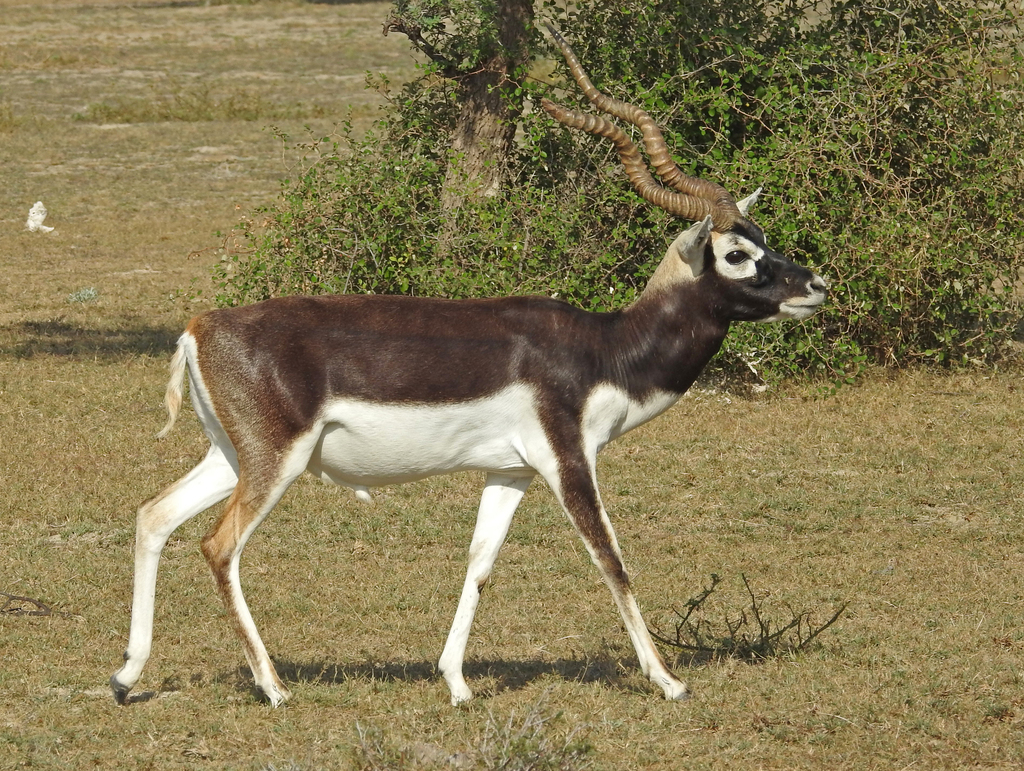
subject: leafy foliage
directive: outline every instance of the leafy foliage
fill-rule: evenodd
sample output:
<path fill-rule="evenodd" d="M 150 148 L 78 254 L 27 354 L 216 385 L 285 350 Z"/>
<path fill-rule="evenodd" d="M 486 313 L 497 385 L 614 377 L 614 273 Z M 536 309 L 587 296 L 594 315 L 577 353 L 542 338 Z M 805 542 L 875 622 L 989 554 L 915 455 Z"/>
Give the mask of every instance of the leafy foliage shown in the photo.
<path fill-rule="evenodd" d="M 500 47 L 498 26 L 496 21 L 499 6 L 495 0 L 396 0 L 385 26 L 387 30 L 399 31 L 407 35 L 416 47 L 428 55 L 432 62 L 452 75 L 468 74 L 480 67 L 481 62 L 496 55 Z"/>
<path fill-rule="evenodd" d="M 1024 193 L 1024 101 L 1020 27 L 1007 7 L 927 0 L 884 0 L 870 5 L 846 0 L 822 15 L 795 1 L 770 7 L 733 0 L 666 2 L 629 0 L 572 5 L 546 4 L 540 11 L 566 33 L 598 88 L 647 109 L 661 124 L 683 170 L 724 183 L 738 197 L 761 185 L 767 190 L 755 215 L 776 248 L 830 278 L 833 293 L 827 310 L 801 324 L 741 326 L 727 339 L 724 366 L 768 378 L 810 372 L 841 381 L 867 362 L 883 364 L 994 362 L 1005 355 L 1019 315 L 1024 228 L 1018 209 Z M 428 66 L 422 77 L 396 91 L 384 79 L 373 82 L 391 101 L 377 133 L 357 142 L 344 131 L 287 191 L 283 203 L 260 223 L 242 223 L 252 250 L 229 256 L 220 269 L 220 302 L 232 304 L 293 292 L 387 292 L 465 296 L 529 292 L 555 294 L 588 309 L 612 309 L 631 302 L 681 225 L 643 203 L 628 189 L 611 146 L 592 137 L 568 132 L 531 108 L 543 95 L 584 108 L 574 86 L 533 78 L 521 88 L 526 101 L 516 155 L 509 159 L 511 184 L 502 195 L 460 209 L 452 248 L 437 250 L 439 187 L 444 176 L 455 104 L 453 85 Z"/>
<path fill-rule="evenodd" d="M 301 293 L 392 293 L 470 297 L 522 293 L 555 294 L 588 309 L 603 310 L 630 302 L 664 250 L 665 215 L 647 209 L 619 183 L 586 190 L 541 185 L 537 176 L 523 173 L 504 196 L 467 204 L 456 213 L 455 235 L 442 256 L 437 253 L 437 237 L 443 223 L 438 203 L 443 162 L 427 149 L 381 158 L 377 150 L 385 143 L 373 135 L 357 142 L 347 130 L 286 192 L 281 206 L 260 222 L 249 218 L 240 224 L 252 249 L 229 254 L 218 268 L 222 305 L 252 302 L 274 296 Z"/>

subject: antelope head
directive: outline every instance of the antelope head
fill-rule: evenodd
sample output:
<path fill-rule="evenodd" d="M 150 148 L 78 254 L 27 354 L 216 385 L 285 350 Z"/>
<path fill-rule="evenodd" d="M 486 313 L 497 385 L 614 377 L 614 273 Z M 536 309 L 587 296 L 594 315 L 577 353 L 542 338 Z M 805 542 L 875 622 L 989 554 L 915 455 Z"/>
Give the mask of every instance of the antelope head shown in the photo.
<path fill-rule="evenodd" d="M 722 186 L 685 174 L 672 159 L 662 132 L 648 113 L 636 106 L 604 95 L 594 86 L 567 42 L 555 29 L 548 27 L 565 58 L 571 74 L 592 105 L 603 112 L 639 127 L 650 163 L 661 183 L 650 173 L 636 145 L 617 124 L 599 115 L 577 112 L 543 98 L 541 107 L 560 123 L 612 140 L 635 191 L 647 201 L 672 214 L 698 223 L 677 237 L 645 290 L 645 295 L 659 293 L 669 287 L 697 280 L 711 272 L 724 283 L 720 288 L 735 304 L 729 320 L 769 321 L 804 318 L 812 314 L 827 298 L 825 280 L 792 262 L 768 246 L 762 229 L 746 216 L 761 190 L 737 202 Z"/>

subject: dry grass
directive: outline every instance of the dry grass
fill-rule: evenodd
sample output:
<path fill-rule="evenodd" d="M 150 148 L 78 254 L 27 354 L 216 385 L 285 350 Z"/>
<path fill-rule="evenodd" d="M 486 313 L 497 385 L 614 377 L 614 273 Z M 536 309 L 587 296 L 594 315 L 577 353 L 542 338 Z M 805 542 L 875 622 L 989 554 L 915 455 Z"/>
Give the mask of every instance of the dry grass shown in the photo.
<path fill-rule="evenodd" d="M 43 351 L 104 355 L 123 346 L 141 354 L 161 350 L 189 312 L 168 299 L 195 280 L 204 283 L 217 245 L 243 212 L 273 200 L 283 179 L 293 172 L 310 138 L 330 135 L 339 121 L 349 118 L 358 129 L 368 127 L 381 100 L 363 88 L 365 70 L 383 71 L 399 81 L 412 71 L 413 61 L 403 40 L 379 35 L 386 3 L 229 5 L 76 3 L 16 4 L 0 0 L 0 167 L 5 171 L 0 196 L 0 245 L 9 282 L 0 283 L 0 350 L 22 356 Z M 45 236 L 22 231 L 29 207 L 41 198 L 51 212 L 46 222 L 57 230 Z M 69 294 L 94 287 L 100 295 L 88 308 L 67 303 Z M 278 132 L 292 138 L 282 144 Z"/>
<path fill-rule="evenodd" d="M 168 349 L 190 310 L 168 296 L 203 279 L 214 251 L 187 260 L 188 252 L 213 246 L 242 210 L 271 199 L 294 157 L 257 124 L 240 120 L 148 123 L 106 129 L 71 119 L 90 103 L 113 99 L 138 78 L 140 94 L 167 73 L 202 70 L 203 83 L 265 84 L 267 100 L 341 108 L 343 76 L 376 65 L 401 67 L 401 42 L 373 37 L 383 4 L 215 6 L 10 5 L 0 0 L 0 128 L 8 103 L 15 123 L 0 139 L 5 178 L 0 208 L 0 476 L 3 480 L 0 591 L 51 605 L 52 616 L 0 614 L 0 768 L 492 768 L 509 746 L 544 748 L 551 767 L 587 743 L 594 748 L 564 761 L 599 768 L 1011 768 L 1024 763 L 1022 485 L 1021 398 L 1018 374 L 878 376 L 823 401 L 804 388 L 755 398 L 696 393 L 661 419 L 608 448 L 601 462 L 604 491 L 649 622 L 669 627 L 679 608 L 717 573 L 725 579 L 708 612 L 729 617 L 748 604 L 743 574 L 777 616 L 811 610 L 819 622 L 847 600 L 851 609 L 807 652 L 754 664 L 721 659 L 684 671 L 696 696 L 688 704 L 665 703 L 639 674 L 609 597 L 573 533 L 542 484 L 529 492 L 504 548 L 471 637 L 467 673 L 480 698 L 455 710 L 433 671 L 457 601 L 480 480 L 471 474 L 380 491 L 373 506 L 359 505 L 345 492 L 302 478 L 255 537 L 242 564 L 253 611 L 296 699 L 277 711 L 252 700 L 242 654 L 219 608 L 197 542 L 214 513 L 200 515 L 172 538 L 161 566 L 154 654 L 138 690 L 148 699 L 118 709 L 105 686 L 127 638 L 134 508 L 197 463 L 205 448 L 190 413 L 165 442 L 156 442 Z M 51 235 L 22 232 L 27 208 L 39 197 L 50 207 Z M 91 287 L 98 293 L 90 302 L 69 302 L 69 295 Z M 287 74 L 303 85 L 275 92 Z"/>

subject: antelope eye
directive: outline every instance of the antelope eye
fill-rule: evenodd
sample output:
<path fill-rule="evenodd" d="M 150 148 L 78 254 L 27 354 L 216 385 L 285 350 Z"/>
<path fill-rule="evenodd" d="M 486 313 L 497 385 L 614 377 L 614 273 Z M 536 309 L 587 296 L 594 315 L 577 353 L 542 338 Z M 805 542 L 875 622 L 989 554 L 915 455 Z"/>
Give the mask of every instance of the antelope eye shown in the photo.
<path fill-rule="evenodd" d="M 728 263 L 732 265 L 738 265 L 750 258 L 749 255 L 742 251 L 737 251 L 728 252 L 725 258 Z"/>

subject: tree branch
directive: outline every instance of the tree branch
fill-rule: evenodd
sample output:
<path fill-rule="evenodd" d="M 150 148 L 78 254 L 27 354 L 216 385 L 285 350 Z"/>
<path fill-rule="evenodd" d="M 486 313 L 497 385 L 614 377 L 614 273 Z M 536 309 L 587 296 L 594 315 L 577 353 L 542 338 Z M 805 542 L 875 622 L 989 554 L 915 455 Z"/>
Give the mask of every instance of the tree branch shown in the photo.
<path fill-rule="evenodd" d="M 464 74 L 460 69 L 457 64 L 446 57 L 433 45 L 422 36 L 422 26 L 392 12 L 387 17 L 384 22 L 382 32 L 385 37 L 391 32 L 398 32 L 405 35 L 415 47 L 441 68 L 441 72 L 445 77 L 454 79 Z"/>

